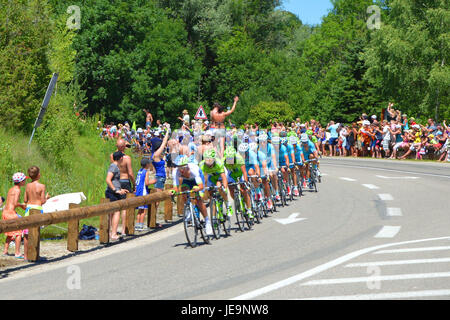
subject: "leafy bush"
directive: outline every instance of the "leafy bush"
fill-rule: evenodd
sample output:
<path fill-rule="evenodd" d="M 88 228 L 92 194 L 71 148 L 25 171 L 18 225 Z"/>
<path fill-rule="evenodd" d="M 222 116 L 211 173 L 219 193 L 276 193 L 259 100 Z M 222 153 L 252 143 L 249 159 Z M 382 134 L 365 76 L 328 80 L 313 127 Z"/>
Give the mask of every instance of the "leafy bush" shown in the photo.
<path fill-rule="evenodd" d="M 295 112 L 288 103 L 284 102 L 262 102 L 250 108 L 249 123 L 258 123 L 261 127 L 266 127 L 270 125 L 271 121 L 285 122 L 292 121 L 295 117 Z"/>

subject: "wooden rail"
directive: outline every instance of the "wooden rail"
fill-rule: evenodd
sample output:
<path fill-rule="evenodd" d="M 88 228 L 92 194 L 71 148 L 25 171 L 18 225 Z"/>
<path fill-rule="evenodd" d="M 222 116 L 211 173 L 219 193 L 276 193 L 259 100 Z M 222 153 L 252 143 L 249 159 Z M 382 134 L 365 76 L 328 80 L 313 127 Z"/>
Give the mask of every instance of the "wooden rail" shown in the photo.
<path fill-rule="evenodd" d="M 79 220 L 96 216 L 100 216 L 100 222 L 99 239 L 100 243 L 109 243 L 109 223 L 108 214 L 123 210 L 127 210 L 127 216 L 125 224 L 125 233 L 128 235 L 134 235 L 135 212 L 135 208 L 145 205 L 149 205 L 148 216 L 148 227 L 155 227 L 156 223 L 156 202 L 166 201 L 165 206 L 165 220 L 172 220 L 172 190 L 166 190 L 161 192 L 154 192 L 145 196 L 135 197 L 134 194 L 128 194 L 126 199 L 109 203 L 109 199 L 103 199 L 99 205 L 90 206 L 81 208 L 79 205 L 71 205 L 69 210 L 43 214 L 38 210 L 30 210 L 30 215 L 27 217 L 0 221 L 0 233 L 20 230 L 29 229 L 28 240 L 28 261 L 37 261 L 39 258 L 40 244 L 40 227 L 64 222 L 68 222 L 68 234 L 67 245 L 68 250 L 73 252 L 78 250 L 78 240 Z"/>

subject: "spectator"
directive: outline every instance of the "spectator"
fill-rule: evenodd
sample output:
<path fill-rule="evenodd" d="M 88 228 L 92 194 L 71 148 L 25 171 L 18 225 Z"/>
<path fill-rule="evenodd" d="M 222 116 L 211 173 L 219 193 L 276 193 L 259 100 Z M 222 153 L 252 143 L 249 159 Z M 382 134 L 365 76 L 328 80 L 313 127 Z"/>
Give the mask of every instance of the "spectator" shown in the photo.
<path fill-rule="evenodd" d="M 119 166 L 123 166 L 124 159 L 122 158 L 126 155 L 120 151 L 117 151 L 112 154 L 113 160 L 108 169 L 106 180 L 107 188 L 105 192 L 105 196 L 112 202 L 125 199 L 127 193 L 130 191 L 126 189 L 122 189 L 121 184 L 120 177 L 121 173 L 119 167 Z M 110 215 L 110 239 L 114 241 L 119 239 L 117 232 L 119 222 L 120 218 L 120 212 L 118 211 Z M 122 236 L 125 232 L 125 224 L 123 221 L 123 225 Z"/>
<path fill-rule="evenodd" d="M 339 136 L 337 130 L 339 128 L 339 124 L 335 124 L 334 121 L 330 121 L 327 126 L 326 130 L 329 130 L 331 135 L 330 138 L 329 143 L 329 147 L 330 155 L 331 157 L 335 156 L 335 147 L 338 142 L 338 138 Z"/>
<path fill-rule="evenodd" d="M 189 126 L 190 121 L 190 117 L 188 112 L 185 108 L 182 113 L 183 115 L 182 117 L 178 117 L 178 119 L 182 121 L 185 125 L 186 122 Z"/>
<path fill-rule="evenodd" d="M 12 178 L 14 183 L 14 185 L 8 192 L 5 206 L 3 210 L 2 217 L 3 220 L 7 220 L 21 218 L 16 212 L 16 208 L 19 207 L 26 211 L 26 203 L 19 203 L 21 193 L 21 189 L 26 183 L 25 179 L 29 178 L 24 174 L 19 172 L 14 174 Z M 22 230 L 17 230 L 15 231 L 5 232 L 6 237 L 4 251 L 3 255 L 5 256 L 8 255 L 9 245 L 11 241 L 15 240 L 15 258 L 22 259 L 26 259 L 27 252 L 25 252 L 25 256 L 20 254 L 20 250 L 22 235 Z"/>
<path fill-rule="evenodd" d="M 25 217 L 29 215 L 29 211 L 33 209 L 39 210 L 42 215 L 43 211 L 42 205 L 46 203 L 46 202 L 50 197 L 49 193 L 46 192 L 46 186 L 38 181 L 41 177 L 39 166 L 33 166 L 28 169 L 28 174 L 32 181 L 32 182 L 27 184 L 25 191 L 24 201 L 26 205 Z M 28 239 L 28 229 L 23 230 L 24 244 L 24 258 L 27 259 Z"/>

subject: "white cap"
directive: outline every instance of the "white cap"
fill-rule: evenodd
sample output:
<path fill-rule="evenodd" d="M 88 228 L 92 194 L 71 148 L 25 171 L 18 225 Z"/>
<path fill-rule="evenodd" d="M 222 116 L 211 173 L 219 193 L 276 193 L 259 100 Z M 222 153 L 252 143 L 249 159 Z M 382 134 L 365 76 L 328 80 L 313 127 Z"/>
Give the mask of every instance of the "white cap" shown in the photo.
<path fill-rule="evenodd" d="M 376 115 L 372 115 L 371 118 L 373 119 L 377 119 L 377 116 Z"/>

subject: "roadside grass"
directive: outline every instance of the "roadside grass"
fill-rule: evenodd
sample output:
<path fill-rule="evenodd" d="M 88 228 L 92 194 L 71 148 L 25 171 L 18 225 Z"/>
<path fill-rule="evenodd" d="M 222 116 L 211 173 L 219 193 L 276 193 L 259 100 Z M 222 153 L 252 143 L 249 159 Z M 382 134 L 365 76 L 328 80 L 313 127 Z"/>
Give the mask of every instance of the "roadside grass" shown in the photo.
<path fill-rule="evenodd" d="M 71 155 L 70 168 L 60 168 L 56 166 L 51 156 L 44 157 L 40 151 L 38 145 L 35 141 L 28 148 L 29 137 L 21 133 L 13 133 L 0 128 L 0 151 L 3 155 L 0 159 L 0 195 L 6 198 L 8 190 L 13 186 L 12 175 L 16 172 L 22 172 L 26 174 L 29 167 L 35 165 L 40 168 L 41 176 L 40 182 L 46 185 L 47 191 L 52 196 L 66 193 L 83 192 L 88 199 L 81 204 L 82 207 L 99 204 L 104 195 L 106 187 L 106 175 L 109 164 L 109 154 L 115 150 L 114 141 L 103 141 L 94 128 L 82 130 L 81 134 L 73 137 L 74 141 L 74 149 Z M 47 226 L 41 230 L 41 239 L 67 238 L 67 222 L 55 225 Z M 84 223 L 99 228 L 99 216 L 80 220 L 80 229 Z M 133 154 L 133 168 L 136 174 L 141 160 Z M 0 244 L 4 243 L 5 235 L 0 233 Z M 24 210 L 18 208 L 17 213 L 23 217 Z M 20 201 L 23 202 L 24 192 L 23 187 Z M 127 154 L 131 155 L 131 151 L 127 150 Z M 90 123 L 85 126 L 90 127 Z"/>

